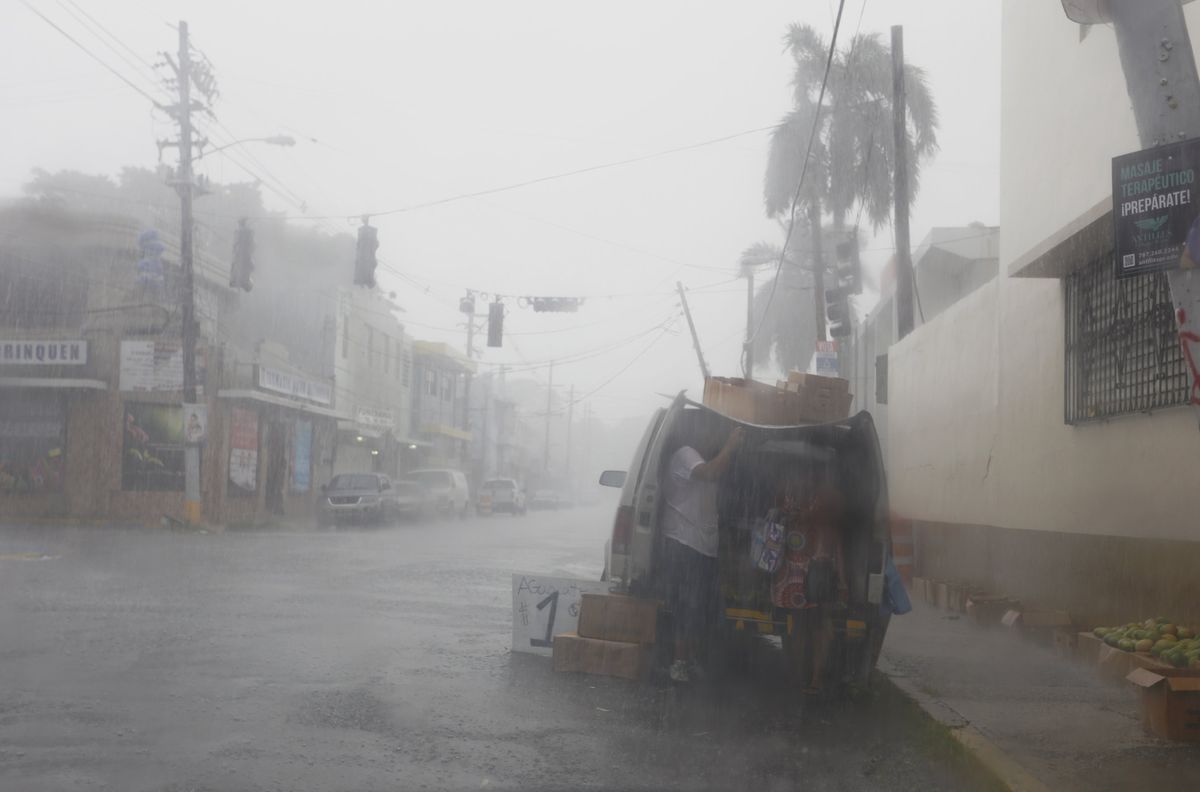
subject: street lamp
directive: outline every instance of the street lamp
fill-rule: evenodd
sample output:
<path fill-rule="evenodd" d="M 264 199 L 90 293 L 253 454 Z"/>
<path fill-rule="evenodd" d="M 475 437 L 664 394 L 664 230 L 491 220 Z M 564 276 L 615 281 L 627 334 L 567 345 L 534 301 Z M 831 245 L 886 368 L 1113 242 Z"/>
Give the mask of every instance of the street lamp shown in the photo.
<path fill-rule="evenodd" d="M 293 137 L 286 135 L 272 135 L 274 136 L 240 139 L 206 151 L 202 151 L 194 158 L 199 159 L 209 154 L 215 153 L 233 146 L 251 142 L 263 142 L 270 145 L 290 147 L 295 145 L 296 141 Z"/>

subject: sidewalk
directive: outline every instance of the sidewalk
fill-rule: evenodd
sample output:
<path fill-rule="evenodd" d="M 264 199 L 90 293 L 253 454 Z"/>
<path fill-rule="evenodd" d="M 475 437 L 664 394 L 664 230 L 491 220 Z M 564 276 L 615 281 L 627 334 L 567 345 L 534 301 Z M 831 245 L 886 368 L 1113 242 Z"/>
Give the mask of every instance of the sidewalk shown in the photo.
<path fill-rule="evenodd" d="M 1103 682 L 1093 668 L 1071 661 L 1009 633 L 1005 628 L 978 629 L 963 618 L 916 602 L 912 613 L 892 618 L 879 666 L 890 678 L 1016 790 L 1200 789 L 1200 743 L 1177 743 L 1160 740 L 1142 730 L 1138 693 L 1131 685 Z"/>

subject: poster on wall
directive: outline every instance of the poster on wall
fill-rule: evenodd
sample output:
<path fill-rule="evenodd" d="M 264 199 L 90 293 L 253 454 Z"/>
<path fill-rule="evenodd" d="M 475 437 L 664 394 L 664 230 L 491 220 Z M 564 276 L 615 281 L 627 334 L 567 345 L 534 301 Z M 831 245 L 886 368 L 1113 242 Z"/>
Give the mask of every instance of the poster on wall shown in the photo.
<path fill-rule="evenodd" d="M 0 495 L 48 492 L 60 490 L 63 482 L 64 466 L 63 446 L 66 422 L 64 405 L 61 399 L 26 393 L 0 391 Z"/>
<path fill-rule="evenodd" d="M 207 438 L 207 405 L 203 404 L 184 403 L 183 408 L 183 429 L 185 442 L 189 444 L 203 444 Z"/>
<path fill-rule="evenodd" d="M 121 340 L 120 347 L 119 390 L 129 392 L 175 392 L 183 389 L 183 355 L 181 341 L 168 339 L 164 340 Z M 196 354 L 197 386 L 198 393 L 203 391 L 202 384 L 205 378 L 205 361 L 203 350 L 198 349 Z"/>
<path fill-rule="evenodd" d="M 307 420 L 296 420 L 292 448 L 293 457 L 291 466 L 292 470 L 291 488 L 293 492 L 302 493 L 310 491 L 312 478 L 311 465 L 313 430 L 312 422 Z"/>
<path fill-rule="evenodd" d="M 137 491 L 184 491 L 184 441 L 182 408 L 177 405 L 126 403 L 124 426 L 124 450 L 122 462 L 122 489 Z"/>
<path fill-rule="evenodd" d="M 1112 159 L 1112 189 L 1116 278 L 1123 278 L 1161 271 L 1196 268 L 1200 262 L 1200 202 L 1194 194 L 1197 172 L 1200 168 L 1200 139 L 1193 139 L 1118 156 Z"/>
<path fill-rule="evenodd" d="M 232 411 L 230 437 L 229 480 L 231 494 L 250 494 L 257 491 L 258 433 L 258 414 L 253 411 L 235 407 Z"/>
<path fill-rule="evenodd" d="M 512 651 L 551 656 L 554 635 L 576 631 L 581 597 L 585 593 L 607 593 L 611 584 L 607 582 L 517 574 L 512 574 Z"/>

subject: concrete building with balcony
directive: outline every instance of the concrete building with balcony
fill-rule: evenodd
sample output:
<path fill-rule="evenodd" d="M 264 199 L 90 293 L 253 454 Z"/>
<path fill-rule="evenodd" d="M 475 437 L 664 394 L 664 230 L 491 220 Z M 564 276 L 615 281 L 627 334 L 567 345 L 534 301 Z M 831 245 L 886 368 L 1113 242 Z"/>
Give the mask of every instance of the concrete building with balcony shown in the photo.
<path fill-rule="evenodd" d="M 420 465 L 424 467 L 450 467 L 466 472 L 470 457 L 469 449 L 472 435 L 468 408 L 470 381 L 476 370 L 475 363 L 446 343 L 415 340 L 412 345 L 413 373 L 411 432 L 421 456 Z"/>

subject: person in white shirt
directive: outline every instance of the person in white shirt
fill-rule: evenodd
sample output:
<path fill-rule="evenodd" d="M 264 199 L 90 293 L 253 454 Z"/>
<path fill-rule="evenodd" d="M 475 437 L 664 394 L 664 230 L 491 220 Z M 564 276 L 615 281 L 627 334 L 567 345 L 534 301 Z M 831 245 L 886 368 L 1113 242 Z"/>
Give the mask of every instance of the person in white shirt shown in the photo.
<path fill-rule="evenodd" d="M 687 682 L 700 673 L 698 660 L 717 607 L 718 514 L 717 503 L 718 481 L 729 467 L 745 433 L 736 426 L 721 445 L 713 443 L 707 458 L 693 446 L 681 446 L 670 459 L 663 487 L 664 566 L 667 604 L 671 611 L 674 636 L 674 654 L 670 674 L 672 681 Z"/>

